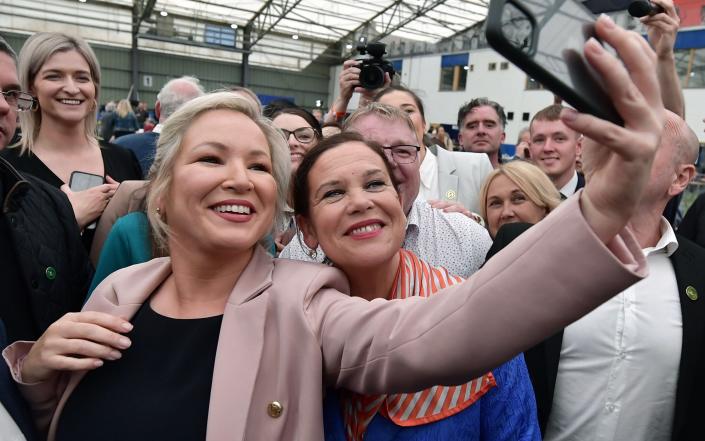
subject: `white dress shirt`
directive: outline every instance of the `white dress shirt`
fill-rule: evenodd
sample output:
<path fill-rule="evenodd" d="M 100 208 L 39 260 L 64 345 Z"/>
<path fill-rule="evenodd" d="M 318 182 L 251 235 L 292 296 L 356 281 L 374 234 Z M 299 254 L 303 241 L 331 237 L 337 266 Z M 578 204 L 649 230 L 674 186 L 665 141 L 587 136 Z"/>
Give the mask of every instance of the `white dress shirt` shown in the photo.
<path fill-rule="evenodd" d="M 567 198 L 571 196 L 576 192 L 576 188 L 578 183 L 578 176 L 575 170 L 573 176 L 561 189 L 560 187 L 559 192 Z"/>
<path fill-rule="evenodd" d="M 451 274 L 463 277 L 468 277 L 480 268 L 492 243 L 487 230 L 478 224 L 460 213 L 446 213 L 441 210 L 433 209 L 427 202 L 417 199 L 414 203 L 408 216 L 406 235 L 403 245 L 404 248 L 413 252 L 421 259 L 432 265 L 445 267 Z M 303 238 L 299 232 L 280 253 L 279 257 L 297 260 L 323 262 L 324 254 L 320 247 L 317 251 L 315 260 L 306 253 L 307 249 L 303 243 Z"/>
<path fill-rule="evenodd" d="M 675 273 L 669 258 L 678 247 L 677 240 L 669 223 L 662 218 L 660 239 L 655 247 L 643 249 L 651 272 L 646 278 L 621 293 L 565 329 L 552 406 L 545 437 L 545 441 L 670 441 L 682 342 L 682 317 Z M 599 274 L 594 282 L 599 285 Z"/>
<path fill-rule="evenodd" d="M 440 200 L 440 193 L 438 179 L 438 162 L 436 157 L 427 147 L 425 156 L 420 166 L 420 186 L 417 198 L 427 202 L 429 199 Z"/>

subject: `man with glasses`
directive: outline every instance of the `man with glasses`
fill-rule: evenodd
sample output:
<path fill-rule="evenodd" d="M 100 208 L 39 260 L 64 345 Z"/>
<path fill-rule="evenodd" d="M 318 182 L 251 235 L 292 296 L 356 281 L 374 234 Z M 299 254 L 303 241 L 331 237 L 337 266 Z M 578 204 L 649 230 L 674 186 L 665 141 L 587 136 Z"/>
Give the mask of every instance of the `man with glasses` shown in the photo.
<path fill-rule="evenodd" d="M 417 198 L 420 180 L 420 166 L 419 147 L 413 124 L 405 112 L 393 107 L 377 103 L 371 103 L 352 114 L 346 122 L 345 131 L 354 131 L 360 133 L 365 139 L 377 142 L 382 145 L 392 166 L 393 172 L 399 184 L 398 188 L 403 208 L 408 218 L 405 241 L 403 247 L 412 251 L 422 259 L 434 266 L 443 266 L 453 274 L 467 277 L 479 269 L 491 244 L 491 240 L 486 229 L 464 215 L 459 213 L 447 213 L 433 208 L 425 201 Z M 279 257 L 313 261 L 313 255 L 322 260 L 322 252 L 308 254 L 304 248 L 302 240 L 292 240 Z"/>

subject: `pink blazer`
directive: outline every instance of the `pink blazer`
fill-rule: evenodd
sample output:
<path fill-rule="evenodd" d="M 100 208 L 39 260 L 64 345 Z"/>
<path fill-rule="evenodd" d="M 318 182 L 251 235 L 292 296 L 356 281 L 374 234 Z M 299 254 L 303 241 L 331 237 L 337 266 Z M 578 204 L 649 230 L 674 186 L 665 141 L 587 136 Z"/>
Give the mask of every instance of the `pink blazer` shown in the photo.
<path fill-rule="evenodd" d="M 577 198 L 572 198 L 556 211 L 488 262 L 485 268 L 463 283 L 433 297 L 388 301 L 379 299 L 370 302 L 347 295 L 348 285 L 342 273 L 334 268 L 285 260 L 273 260 L 259 248 L 235 285 L 224 313 L 214 369 L 206 440 L 322 440 L 322 399 L 325 386 L 340 387 L 363 393 L 409 392 L 440 384 L 460 384 L 482 374 L 562 328 L 645 275 L 643 254 L 627 230 L 606 247 L 594 236 L 580 213 Z M 171 272 L 170 259 L 162 258 L 121 270 L 103 281 L 84 308 L 130 317 Z M 50 423 L 49 440 L 53 440 L 57 421 L 66 401 L 84 374 L 79 372 L 65 375 L 54 382 L 22 386 L 40 423 Z M 6 349 L 5 356 L 19 383 L 18 364 L 32 344 L 18 342 Z M 582 265 L 563 265 L 578 260 Z"/>

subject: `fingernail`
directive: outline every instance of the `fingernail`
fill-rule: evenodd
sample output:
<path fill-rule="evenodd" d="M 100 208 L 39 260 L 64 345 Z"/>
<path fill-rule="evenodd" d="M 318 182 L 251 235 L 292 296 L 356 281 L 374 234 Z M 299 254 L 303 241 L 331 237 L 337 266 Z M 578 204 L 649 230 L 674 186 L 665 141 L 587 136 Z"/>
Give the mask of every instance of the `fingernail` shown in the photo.
<path fill-rule="evenodd" d="M 565 121 L 573 121 L 577 118 L 578 114 L 574 109 L 568 108 L 566 108 L 561 111 L 561 118 Z"/>
<path fill-rule="evenodd" d="M 611 19 L 611 17 L 603 13 L 602 13 L 599 18 L 599 19 L 603 21 L 605 26 L 610 29 L 616 27 L 616 26 L 615 22 Z"/>
<path fill-rule="evenodd" d="M 129 331 L 133 329 L 133 325 L 131 323 L 127 322 L 123 322 L 121 326 L 123 326 L 121 327 L 127 331 Z"/>
<path fill-rule="evenodd" d="M 587 41 L 585 45 L 585 50 L 591 53 L 596 56 L 599 56 L 604 54 L 605 52 L 603 47 L 602 46 L 595 38 L 591 37 Z"/>
<path fill-rule="evenodd" d="M 101 360 L 98 360 L 94 361 L 94 366 L 97 367 L 101 367 L 103 365 L 103 361 Z"/>
<path fill-rule="evenodd" d="M 120 358 L 121 358 L 121 353 L 118 351 L 114 350 L 109 353 L 108 358 L 112 360 L 116 360 Z"/>
<path fill-rule="evenodd" d="M 130 346 L 131 345 L 131 341 L 127 338 L 126 337 L 122 337 L 119 339 L 119 343 L 121 347 L 126 348 Z"/>

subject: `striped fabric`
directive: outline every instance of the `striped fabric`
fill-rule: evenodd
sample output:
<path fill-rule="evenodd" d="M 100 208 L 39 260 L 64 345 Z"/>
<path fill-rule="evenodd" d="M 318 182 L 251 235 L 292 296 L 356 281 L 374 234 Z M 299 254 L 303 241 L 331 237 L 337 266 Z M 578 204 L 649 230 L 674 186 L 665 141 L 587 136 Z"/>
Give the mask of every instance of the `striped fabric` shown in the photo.
<path fill-rule="evenodd" d="M 347 441 L 362 441 L 366 430 L 375 415 L 379 412 L 399 426 L 413 426 L 425 424 L 440 420 L 457 413 L 474 403 L 496 384 L 492 373 L 488 373 L 481 377 L 459 386 L 435 386 L 417 393 L 386 395 L 363 395 L 343 390 L 341 395 L 346 431 Z M 390 299 L 402 299 L 412 296 L 427 297 L 448 286 L 462 282 L 462 278 L 450 275 L 444 267 L 436 268 L 419 259 L 413 252 L 400 249 L 400 262 Z"/>

